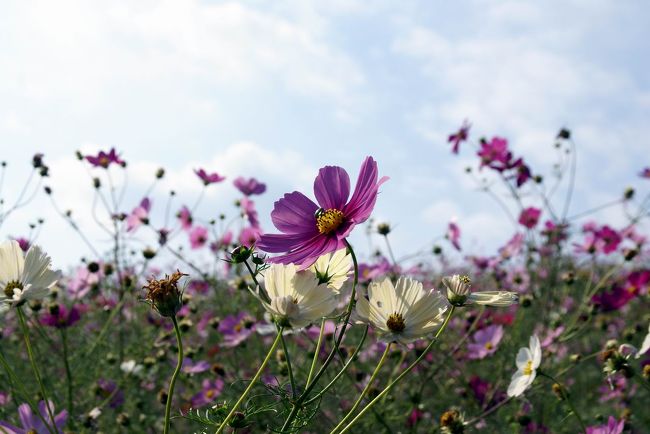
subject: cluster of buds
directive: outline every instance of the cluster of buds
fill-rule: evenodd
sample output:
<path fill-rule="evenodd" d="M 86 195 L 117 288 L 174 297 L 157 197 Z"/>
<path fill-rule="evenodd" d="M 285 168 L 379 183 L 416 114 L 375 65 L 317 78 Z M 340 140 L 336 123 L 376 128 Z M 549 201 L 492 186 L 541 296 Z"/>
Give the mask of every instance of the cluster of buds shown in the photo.
<path fill-rule="evenodd" d="M 188 275 L 177 270 L 170 276 L 166 274 L 164 279 L 149 279 L 147 284 L 142 287 L 148 291 L 144 299 L 160 314 L 165 317 L 174 317 L 182 307 L 182 302 L 183 290 L 178 288 L 178 283 L 181 278 Z"/>

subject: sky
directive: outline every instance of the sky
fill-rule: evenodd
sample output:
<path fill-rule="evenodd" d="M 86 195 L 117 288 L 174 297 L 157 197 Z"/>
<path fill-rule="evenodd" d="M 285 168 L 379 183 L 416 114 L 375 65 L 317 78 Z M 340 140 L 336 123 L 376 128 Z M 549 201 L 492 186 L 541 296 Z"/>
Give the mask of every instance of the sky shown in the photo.
<path fill-rule="evenodd" d="M 626 186 L 649 190 L 637 173 L 650 163 L 650 82 L 648 53 L 650 4 L 644 1 L 373 1 L 145 1 L 60 1 L 6 1 L 0 19 L 0 157 L 10 163 L 2 195 L 8 203 L 20 193 L 33 153 L 43 152 L 52 174 L 49 180 L 61 209 L 72 209 L 92 242 L 103 243 L 106 237 L 95 226 L 89 211 L 93 195 L 86 167 L 74 159 L 76 149 L 88 154 L 114 147 L 129 164 L 129 186 L 124 206 L 126 212 L 138 203 L 158 166 L 166 167 L 167 176 L 154 194 L 154 208 L 163 206 L 166 191 L 173 189 L 189 204 L 202 190 L 191 170 L 200 167 L 233 177 L 254 176 L 268 184 L 268 192 L 256 202 L 265 230 L 274 231 L 268 216 L 276 199 L 297 188 L 311 196 L 313 179 L 322 165 L 346 167 L 354 182 L 364 156 L 371 155 L 378 161 L 380 174 L 392 178 L 382 187 L 375 211 L 375 220 L 389 222 L 396 228 L 390 235 L 397 257 L 409 254 L 440 238 L 452 218 L 460 225 L 465 250 L 486 253 L 509 239 L 514 228 L 496 203 L 463 170 L 477 161 L 472 146 L 463 146 L 460 156 L 453 156 L 445 139 L 466 119 L 472 123 L 472 137 L 506 136 L 515 154 L 523 156 L 535 172 L 550 177 L 556 158 L 553 141 L 560 127 L 570 127 L 577 147 L 578 172 L 570 215 L 619 197 Z M 38 216 L 46 220 L 38 240 L 61 267 L 89 253 L 42 194 L 0 226 L 0 238 L 23 235 Z M 230 183 L 211 187 L 198 211 L 207 218 L 231 211 L 236 194 Z M 622 212 L 610 208 L 594 217 L 623 225 Z M 561 201 L 564 190 L 560 188 L 555 199 Z"/>

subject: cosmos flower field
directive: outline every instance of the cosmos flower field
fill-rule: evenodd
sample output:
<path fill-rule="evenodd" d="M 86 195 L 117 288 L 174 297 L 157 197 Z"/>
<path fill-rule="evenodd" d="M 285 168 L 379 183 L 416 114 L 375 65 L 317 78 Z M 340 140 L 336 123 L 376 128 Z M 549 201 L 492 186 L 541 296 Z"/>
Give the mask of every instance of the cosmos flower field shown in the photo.
<path fill-rule="evenodd" d="M 577 150 L 570 131 L 562 128 L 553 143 L 559 161 L 553 169 L 531 167 L 505 137 L 479 137 L 466 122 L 448 138 L 451 160 L 461 154 L 475 159 L 467 174 L 502 208 L 513 229 L 502 246 L 485 256 L 464 248 L 462 225 L 453 220 L 427 252 L 395 251 L 390 242 L 400 222 L 380 222 L 373 217 L 373 209 L 392 180 L 379 161 L 368 155 L 357 167 L 323 166 L 314 176 L 313 191 L 287 192 L 269 209 L 259 209 L 255 199 L 267 192 L 264 180 L 240 177 L 228 180 L 212 167 L 197 168 L 192 175 L 206 190 L 225 183 L 240 194 L 233 208 L 202 216 L 196 210 L 201 198 L 183 198 L 155 187 L 166 176 L 163 167 L 151 175 L 152 186 L 133 204 L 123 199 L 129 165 L 127 150 L 104 149 L 92 154 L 77 153 L 78 163 L 88 169 L 89 178 L 78 181 L 92 185 L 95 220 L 110 243 L 93 243 L 75 219 L 75 213 L 59 208 L 56 185 L 49 185 L 47 155 L 36 154 L 31 162 L 32 172 L 19 198 L 1 196 L 0 229 L 18 209 L 29 210 L 34 195 L 46 195 L 73 235 L 85 242 L 89 253 L 81 262 L 60 271 L 39 241 L 36 231 L 0 241 L 0 433 L 455 433 L 650 433 L 650 364 L 650 246 L 645 232 L 650 214 L 650 167 L 638 167 L 638 185 L 622 190 L 618 200 L 568 216 Z M 619 206 L 628 218 L 624 225 L 592 218 L 596 210 Z M 354 232 L 366 233 L 371 243 L 355 246 L 349 239 Z M 260 215 L 269 215 L 274 228 L 262 228 Z M 3 179 L 8 166 L 28 162 L 3 162 L 0 171 Z"/>

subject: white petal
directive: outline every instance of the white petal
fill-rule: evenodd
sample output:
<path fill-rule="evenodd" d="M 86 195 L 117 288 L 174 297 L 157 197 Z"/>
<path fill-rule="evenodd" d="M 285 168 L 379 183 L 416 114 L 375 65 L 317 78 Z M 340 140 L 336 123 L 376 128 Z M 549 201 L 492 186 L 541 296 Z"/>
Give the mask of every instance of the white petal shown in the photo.
<path fill-rule="evenodd" d="M 525 375 L 518 371 L 513 374 L 513 375 L 510 383 L 507 390 L 507 395 L 510 397 L 516 397 L 521 395 L 531 384 L 534 377 L 533 375 Z"/>
<path fill-rule="evenodd" d="M 530 351 L 532 355 L 532 359 L 533 363 L 532 368 L 537 369 L 541 362 L 542 351 L 540 341 L 536 334 L 530 337 Z"/>
<path fill-rule="evenodd" d="M 21 281 L 24 267 L 24 260 L 23 253 L 18 243 L 14 240 L 9 240 L 0 244 L 0 285 L 4 288 L 8 282 L 15 281 Z"/>
<path fill-rule="evenodd" d="M 470 293 L 467 300 L 467 304 L 476 304 L 497 307 L 503 307 L 518 303 L 518 296 L 515 292 L 501 291 L 485 291 L 481 292 Z"/>
<path fill-rule="evenodd" d="M 292 295 L 293 291 L 293 286 L 292 282 L 296 272 L 296 267 L 292 264 L 285 265 L 283 264 L 272 264 L 269 268 L 264 271 L 264 280 L 266 291 L 271 299 Z"/>
<path fill-rule="evenodd" d="M 396 313 L 396 304 L 395 289 L 392 283 L 388 277 L 385 277 L 381 282 L 372 282 L 368 288 L 368 296 L 371 307 L 378 309 L 386 317 L 392 313 Z"/>
<path fill-rule="evenodd" d="M 407 277 L 400 277 L 395 286 L 395 294 L 396 300 L 395 311 L 390 313 L 399 313 L 406 317 L 406 314 L 417 301 L 425 295 L 422 284 L 419 282 Z"/>
<path fill-rule="evenodd" d="M 519 350 L 516 357 L 516 365 L 518 369 L 522 370 L 526 366 L 529 361 L 533 360 L 533 357 L 529 348 L 522 347 Z"/>
<path fill-rule="evenodd" d="M 25 260 L 23 274 L 23 284 L 31 284 L 35 290 L 49 289 L 59 280 L 59 273 L 54 271 L 50 268 L 51 262 L 50 258 L 40 247 L 35 245 L 30 248 L 26 255 Z"/>

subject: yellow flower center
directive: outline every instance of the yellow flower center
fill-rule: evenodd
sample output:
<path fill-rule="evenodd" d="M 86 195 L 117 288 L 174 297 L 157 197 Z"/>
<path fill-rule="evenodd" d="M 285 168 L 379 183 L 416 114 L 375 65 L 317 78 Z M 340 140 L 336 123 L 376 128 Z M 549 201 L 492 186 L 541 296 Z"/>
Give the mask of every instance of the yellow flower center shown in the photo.
<path fill-rule="evenodd" d="M 533 371 L 532 364 L 533 364 L 532 360 L 528 360 L 530 361 L 527 361 L 526 365 L 523 370 L 523 374 L 528 376 L 532 375 Z"/>
<path fill-rule="evenodd" d="M 387 326 L 392 332 L 399 333 L 405 330 L 405 323 L 402 315 L 398 313 L 392 313 L 389 317 L 386 323 Z"/>
<path fill-rule="evenodd" d="M 466 275 L 460 275 L 459 278 L 460 282 L 464 284 L 471 284 L 471 279 Z"/>
<path fill-rule="evenodd" d="M 106 168 L 109 166 L 110 162 L 109 158 L 105 156 L 101 156 L 99 159 L 99 165 L 102 167 Z"/>
<path fill-rule="evenodd" d="M 487 342 L 484 347 L 485 347 L 486 351 L 487 349 L 488 351 L 493 349 L 494 347 L 492 343 L 491 342 Z"/>
<path fill-rule="evenodd" d="M 19 282 L 14 280 L 9 282 L 4 290 L 4 292 L 7 298 L 12 298 L 14 294 L 14 289 L 18 289 L 22 290 L 24 288 L 22 284 L 22 283 Z"/>
<path fill-rule="evenodd" d="M 316 215 L 316 224 L 318 229 L 321 234 L 329 234 L 336 230 L 340 227 L 344 220 L 344 216 L 342 212 L 336 209 L 329 209 L 327 210 L 319 210 Z"/>

